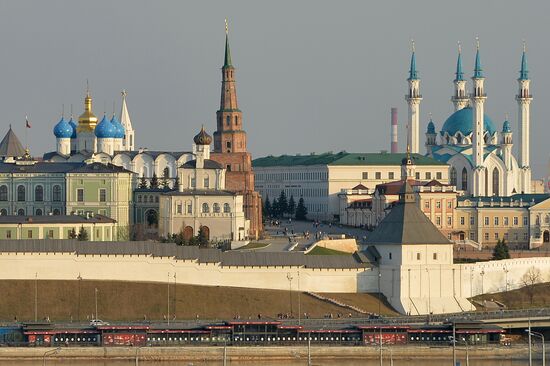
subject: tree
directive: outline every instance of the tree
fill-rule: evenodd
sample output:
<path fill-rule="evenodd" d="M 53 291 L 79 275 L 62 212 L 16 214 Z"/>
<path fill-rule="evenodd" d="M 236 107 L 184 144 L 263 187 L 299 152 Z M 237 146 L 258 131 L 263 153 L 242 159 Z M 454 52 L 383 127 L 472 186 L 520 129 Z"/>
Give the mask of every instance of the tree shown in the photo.
<path fill-rule="evenodd" d="M 89 239 L 87 230 L 82 226 L 81 227 L 78 233 L 78 237 L 77 237 L 79 241 L 87 241 Z"/>
<path fill-rule="evenodd" d="M 534 297 L 536 293 L 536 285 L 542 281 L 542 275 L 540 269 L 536 268 L 537 267 L 531 266 L 521 278 L 521 282 L 529 298 L 530 304 L 533 305 Z"/>
<path fill-rule="evenodd" d="M 500 240 L 499 238 L 496 245 L 493 250 L 493 260 L 511 259 L 510 258 L 510 256 L 508 246 L 505 241 L 506 240 Z"/>
<path fill-rule="evenodd" d="M 279 208 L 279 204 L 276 198 L 274 198 L 271 206 L 272 216 L 275 217 L 279 217 L 279 212 L 280 212 Z"/>
<path fill-rule="evenodd" d="M 199 246 L 203 247 L 207 247 L 209 243 L 206 233 L 203 226 L 202 225 L 199 229 L 199 230 L 198 234 L 196 238 Z"/>
<path fill-rule="evenodd" d="M 175 176 L 174 181 L 172 188 L 175 190 L 178 190 L 179 184 L 179 178 L 176 174 L 176 178 Z"/>
<path fill-rule="evenodd" d="M 269 217 L 271 214 L 272 208 L 271 203 L 268 196 L 266 195 L 263 206 L 263 217 Z"/>
<path fill-rule="evenodd" d="M 138 188 L 143 189 L 144 189 L 148 188 L 148 184 L 146 179 L 145 176 L 142 176 L 139 183 Z"/>
<path fill-rule="evenodd" d="M 305 206 L 304 199 L 301 197 L 296 208 L 295 218 L 298 220 L 306 220 L 307 218 L 308 210 L 307 212 L 307 207 Z"/>
<path fill-rule="evenodd" d="M 160 184 L 163 190 L 168 190 L 170 189 L 170 185 L 169 178 L 167 177 L 163 177 Z"/>
<path fill-rule="evenodd" d="M 77 233 L 74 227 L 69 231 L 68 236 L 68 238 L 71 239 L 76 239 L 77 237 Z"/>
<path fill-rule="evenodd" d="M 159 186 L 159 181 L 157 176 L 156 173 L 153 173 L 152 179 L 150 181 L 150 188 L 153 189 L 157 189 Z"/>
<path fill-rule="evenodd" d="M 293 195 L 291 195 L 289 200 L 288 202 L 287 213 L 291 216 L 293 216 L 295 214 L 296 208 L 296 204 Z"/>
<path fill-rule="evenodd" d="M 288 209 L 288 203 L 286 195 L 283 189 L 281 192 L 278 201 L 278 210 L 280 215 L 283 216 L 287 213 Z"/>

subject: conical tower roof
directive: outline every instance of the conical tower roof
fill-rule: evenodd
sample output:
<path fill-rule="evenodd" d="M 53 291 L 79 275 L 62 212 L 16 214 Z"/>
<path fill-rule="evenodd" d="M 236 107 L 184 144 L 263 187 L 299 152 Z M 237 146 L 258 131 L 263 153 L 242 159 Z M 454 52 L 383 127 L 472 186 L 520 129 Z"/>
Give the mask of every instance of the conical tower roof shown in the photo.
<path fill-rule="evenodd" d="M 452 244 L 437 228 L 420 209 L 416 201 L 416 196 L 409 182 L 404 181 L 403 186 L 400 192 L 400 197 L 399 201 L 371 234 L 367 238 L 367 244 L 372 245 L 382 245 L 386 244 L 395 245 L 426 244 Z"/>
<path fill-rule="evenodd" d="M 0 143 L 0 157 L 4 158 L 9 157 L 23 157 L 25 154 L 25 150 L 22 145 L 20 141 L 13 131 L 10 124 L 9 130 Z"/>

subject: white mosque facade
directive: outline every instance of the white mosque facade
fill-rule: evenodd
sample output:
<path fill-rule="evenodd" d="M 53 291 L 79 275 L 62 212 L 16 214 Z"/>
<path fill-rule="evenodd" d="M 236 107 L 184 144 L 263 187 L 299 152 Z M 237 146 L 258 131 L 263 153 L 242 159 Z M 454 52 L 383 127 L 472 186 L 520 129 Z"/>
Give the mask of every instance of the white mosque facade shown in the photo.
<path fill-rule="evenodd" d="M 167 151 L 151 151 L 143 148 L 135 149 L 135 134 L 127 107 L 126 98 L 127 93 L 122 91 L 122 105 L 119 119 L 114 115 L 109 119 L 105 114 L 99 123 L 92 110 L 92 99 L 90 93 L 86 94 L 84 106 L 84 111 L 78 120 L 78 124 L 74 123 L 72 115 L 68 122 L 64 117 L 54 126 L 53 132 L 56 139 L 56 151 L 44 154 L 44 160 L 55 162 L 74 162 L 93 161 L 113 164 L 135 172 L 140 177 L 150 178 L 154 175 L 160 178 L 164 177 L 173 180 L 177 177 L 177 168 L 195 157 L 192 152 L 184 151 L 171 152 Z"/>
<path fill-rule="evenodd" d="M 484 112 L 484 106 L 487 96 L 484 90 L 484 75 L 481 67 L 480 54 L 478 45 L 471 91 L 467 93 L 467 83 L 462 70 L 461 52 L 459 48 L 454 84 L 455 92 L 451 99 L 455 112 L 445 120 L 438 134 L 431 117 L 425 134 L 427 155 L 448 164 L 450 182 L 467 195 L 478 196 L 509 196 L 515 193 L 531 193 L 531 171 L 529 157 L 530 104 L 532 99 L 529 88 L 530 84 L 528 73 L 525 48 L 522 55 L 520 74 L 518 79 L 519 89 L 516 98 L 518 105 L 519 145 L 517 157 L 512 153 L 513 135 L 508 121 L 504 121 L 499 129 Z M 405 98 L 408 105 L 408 139 L 413 153 L 419 153 L 419 111 L 422 98 L 420 91 L 420 81 L 416 68 L 415 52 L 413 48 L 408 81 L 409 89 Z"/>

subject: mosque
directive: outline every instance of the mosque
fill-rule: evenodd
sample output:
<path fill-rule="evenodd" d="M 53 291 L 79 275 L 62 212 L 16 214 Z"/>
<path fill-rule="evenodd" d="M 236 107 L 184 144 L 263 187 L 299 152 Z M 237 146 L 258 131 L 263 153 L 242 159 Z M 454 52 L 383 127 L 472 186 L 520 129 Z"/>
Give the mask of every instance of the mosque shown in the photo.
<path fill-rule="evenodd" d="M 529 88 L 530 82 L 527 64 L 525 46 L 523 51 L 518 81 L 519 89 L 516 98 L 518 105 L 519 146 L 517 158 L 512 152 L 513 136 L 509 121 L 504 121 L 500 129 L 484 112 L 484 105 L 487 98 L 484 88 L 485 77 L 481 65 L 480 49 L 478 41 L 476 53 L 471 92 L 467 93 L 467 84 L 462 67 L 461 50 L 459 45 L 459 50 L 454 81 L 454 94 L 451 98 L 455 111 L 443 124 L 439 134 L 431 117 L 426 132 L 426 155 L 449 165 L 449 173 L 450 183 L 470 196 L 510 196 L 516 193 L 531 193 L 531 171 L 529 158 L 530 144 L 529 140 L 530 126 L 530 105 L 532 98 Z M 420 79 L 417 73 L 415 51 L 413 45 L 408 81 L 408 91 L 405 97 L 408 105 L 408 138 L 412 153 L 419 153 L 419 110 L 422 97 L 420 90 Z"/>

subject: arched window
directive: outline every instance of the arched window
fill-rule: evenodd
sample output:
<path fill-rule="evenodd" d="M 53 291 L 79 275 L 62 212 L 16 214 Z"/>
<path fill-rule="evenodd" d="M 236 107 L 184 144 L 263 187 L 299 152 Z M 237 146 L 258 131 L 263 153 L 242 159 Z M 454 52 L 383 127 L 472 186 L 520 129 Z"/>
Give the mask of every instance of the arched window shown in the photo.
<path fill-rule="evenodd" d="M 546 215 L 545 218 L 545 223 L 548 224 L 550 223 L 550 215 Z"/>
<path fill-rule="evenodd" d="M 231 122 L 230 121 L 230 116 L 226 116 L 226 125 L 229 126 L 230 126 Z"/>
<path fill-rule="evenodd" d="M 26 215 L 25 214 L 25 210 L 24 209 L 20 209 L 17 211 L 17 215 L 22 216 Z"/>
<path fill-rule="evenodd" d="M 60 215 L 60 210 L 56 208 L 56 209 L 53 210 L 53 215 Z"/>
<path fill-rule="evenodd" d="M 493 170 L 492 176 L 493 182 L 492 189 L 493 187 L 493 195 L 499 195 L 499 172 L 497 168 L 495 167 Z"/>
<path fill-rule="evenodd" d="M 213 212 L 216 213 L 220 213 L 220 205 L 218 203 L 214 203 L 213 206 Z"/>
<path fill-rule="evenodd" d="M 231 211 L 230 205 L 227 203 L 225 203 L 224 206 L 224 213 L 230 213 Z"/>
<path fill-rule="evenodd" d="M 209 213 L 209 207 L 208 203 L 203 203 L 202 206 L 202 212 L 205 213 Z"/>
<path fill-rule="evenodd" d="M 137 197 L 137 202 L 140 203 L 142 202 L 142 197 L 143 196 L 139 195 Z"/>
<path fill-rule="evenodd" d="M 42 209 L 36 209 L 35 215 L 38 216 L 42 216 L 43 214 L 43 213 Z"/>
<path fill-rule="evenodd" d="M 206 176 L 204 179 L 204 188 L 209 188 L 209 176 Z"/>
<path fill-rule="evenodd" d="M 235 125 L 238 125 L 238 116 L 235 116 L 234 121 L 235 119 Z"/>
<path fill-rule="evenodd" d="M 35 201 L 40 202 L 44 201 L 43 200 L 43 186 L 41 185 L 37 185 L 35 188 Z"/>
<path fill-rule="evenodd" d="M 0 216 L 6 216 L 7 214 L 7 210 L 5 209 L 0 209 Z"/>
<path fill-rule="evenodd" d="M 55 202 L 60 202 L 61 200 L 61 186 L 59 185 L 54 185 L 52 191 L 52 200 Z"/>
<path fill-rule="evenodd" d="M 450 181 L 451 185 L 456 186 L 457 184 L 457 173 L 455 168 L 453 167 L 451 167 L 450 176 Z"/>
<path fill-rule="evenodd" d="M 6 185 L 2 185 L 1 187 L 0 185 L 0 201 L 7 201 L 8 199 L 8 189 Z"/>
<path fill-rule="evenodd" d="M 154 199 L 152 195 L 150 195 L 149 198 L 149 202 L 152 203 L 154 202 Z"/>
<path fill-rule="evenodd" d="M 166 178 L 170 177 L 170 171 L 168 167 L 165 167 L 163 170 L 163 177 Z"/>
<path fill-rule="evenodd" d="M 25 187 L 23 185 L 19 185 L 17 188 L 17 201 L 25 201 Z"/>
<path fill-rule="evenodd" d="M 466 168 L 464 167 L 462 171 L 461 178 L 461 190 L 467 190 L 468 188 L 468 174 Z"/>

